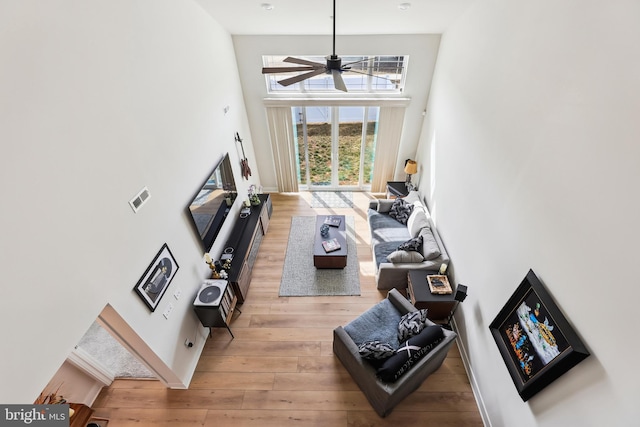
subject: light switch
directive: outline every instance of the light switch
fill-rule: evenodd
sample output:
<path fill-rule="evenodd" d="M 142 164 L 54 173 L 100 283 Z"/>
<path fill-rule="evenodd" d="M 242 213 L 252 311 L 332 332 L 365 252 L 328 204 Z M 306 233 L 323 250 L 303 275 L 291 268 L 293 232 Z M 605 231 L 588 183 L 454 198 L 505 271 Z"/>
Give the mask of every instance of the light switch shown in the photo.
<path fill-rule="evenodd" d="M 180 297 L 181 295 L 181 291 L 182 292 L 180 288 L 177 288 L 174 293 L 174 296 L 177 301 Z"/>

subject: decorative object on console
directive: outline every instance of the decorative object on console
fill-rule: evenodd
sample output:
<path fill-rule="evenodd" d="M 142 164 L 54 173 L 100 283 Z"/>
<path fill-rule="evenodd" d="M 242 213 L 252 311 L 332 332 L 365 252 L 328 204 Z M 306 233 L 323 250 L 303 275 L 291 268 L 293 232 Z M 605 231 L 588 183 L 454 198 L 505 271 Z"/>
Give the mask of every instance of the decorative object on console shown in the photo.
<path fill-rule="evenodd" d="M 205 257 L 205 263 L 207 263 L 212 272 L 210 276 L 214 279 L 218 279 L 221 278 L 221 277 L 218 272 L 214 261 L 213 261 L 211 257 L 207 252 L 204 257 Z"/>
<path fill-rule="evenodd" d="M 489 327 L 522 401 L 526 401 L 580 362 L 590 355 L 588 350 L 533 271 L 529 270 L 526 276 L 493 321 Z"/>
<path fill-rule="evenodd" d="M 253 184 L 249 186 L 248 192 L 249 200 L 251 205 L 256 206 L 260 205 L 261 202 L 259 197 L 258 196 L 259 191 L 257 187 Z"/>
<path fill-rule="evenodd" d="M 158 304 L 176 273 L 179 267 L 166 243 L 165 242 L 143 275 L 134 288 L 136 292 L 153 313 Z"/>
<path fill-rule="evenodd" d="M 320 228 L 320 233 L 322 237 L 328 237 L 329 233 L 329 225 L 325 224 L 323 224 Z"/>
<path fill-rule="evenodd" d="M 411 181 L 411 177 L 412 175 L 417 173 L 417 164 L 414 160 L 408 159 L 405 161 L 405 165 L 404 172 L 407 174 L 406 179 L 406 185 L 407 189 L 411 191 L 412 190 L 414 189 L 413 185 Z"/>

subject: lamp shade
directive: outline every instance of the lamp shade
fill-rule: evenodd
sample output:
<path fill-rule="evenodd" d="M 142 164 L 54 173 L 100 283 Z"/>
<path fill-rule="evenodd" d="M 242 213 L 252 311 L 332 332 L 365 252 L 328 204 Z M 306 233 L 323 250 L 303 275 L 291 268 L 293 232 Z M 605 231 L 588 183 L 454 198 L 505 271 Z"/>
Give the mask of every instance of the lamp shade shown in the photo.
<path fill-rule="evenodd" d="M 417 173 L 417 164 L 416 162 L 412 160 L 408 160 L 405 166 L 404 171 L 407 174 L 413 174 Z"/>

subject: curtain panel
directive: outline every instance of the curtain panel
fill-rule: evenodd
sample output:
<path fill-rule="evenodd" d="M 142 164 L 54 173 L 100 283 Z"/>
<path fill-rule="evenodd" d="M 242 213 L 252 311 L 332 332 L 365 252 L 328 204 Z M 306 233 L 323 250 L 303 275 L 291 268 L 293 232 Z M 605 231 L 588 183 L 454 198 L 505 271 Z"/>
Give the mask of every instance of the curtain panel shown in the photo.
<path fill-rule="evenodd" d="M 285 107 L 267 107 L 267 117 L 277 182 L 279 192 L 298 192 L 298 183 L 296 167 L 296 161 L 295 142 L 293 132 L 293 122 L 291 112 L 291 106 Z"/>
<path fill-rule="evenodd" d="M 405 107 L 381 107 L 380 111 L 377 136 L 376 140 L 375 157 L 372 182 L 371 185 L 371 192 L 376 193 L 386 192 L 386 182 L 393 180 L 401 137 L 405 112 Z"/>

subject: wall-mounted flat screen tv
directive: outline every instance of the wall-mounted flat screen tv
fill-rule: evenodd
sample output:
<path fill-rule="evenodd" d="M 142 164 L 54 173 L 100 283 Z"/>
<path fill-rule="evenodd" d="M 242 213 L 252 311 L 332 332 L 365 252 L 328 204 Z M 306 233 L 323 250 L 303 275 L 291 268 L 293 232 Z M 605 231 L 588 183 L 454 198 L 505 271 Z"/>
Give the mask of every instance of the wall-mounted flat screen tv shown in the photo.
<path fill-rule="evenodd" d="M 228 215 L 233 204 L 237 197 L 237 190 L 228 152 L 218 163 L 196 194 L 189 206 L 188 210 L 204 248 L 206 253 L 210 250 L 224 222 Z"/>

